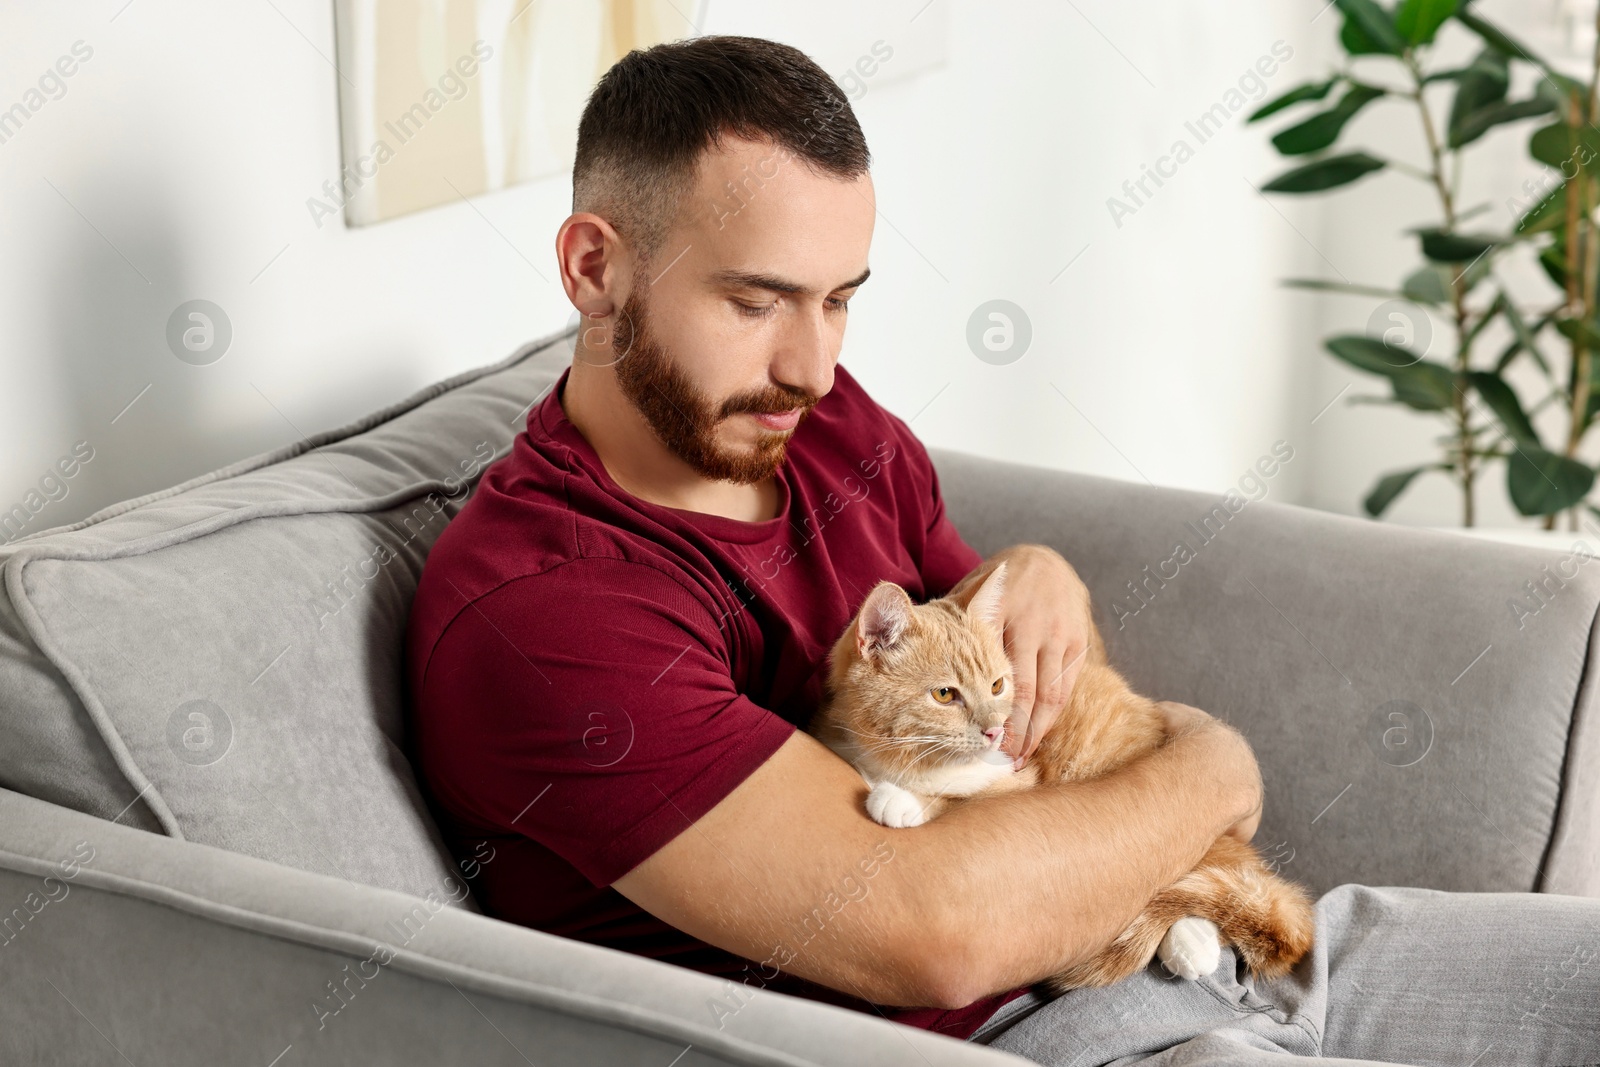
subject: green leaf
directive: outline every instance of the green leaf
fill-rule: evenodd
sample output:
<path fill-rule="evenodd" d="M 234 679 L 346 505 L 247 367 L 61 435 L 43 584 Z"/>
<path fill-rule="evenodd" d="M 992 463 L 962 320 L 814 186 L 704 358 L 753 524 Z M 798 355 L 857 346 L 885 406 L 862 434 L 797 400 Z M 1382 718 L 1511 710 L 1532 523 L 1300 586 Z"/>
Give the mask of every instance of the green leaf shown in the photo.
<path fill-rule="evenodd" d="M 1483 234 L 1461 234 L 1447 233 L 1434 227 L 1415 231 L 1420 235 L 1422 252 L 1431 261 L 1446 263 L 1465 263 L 1474 261 L 1501 243 L 1501 239 L 1493 235 Z"/>
<path fill-rule="evenodd" d="M 1565 290 L 1566 284 L 1566 275 L 1565 252 L 1563 245 L 1558 242 L 1547 246 L 1541 250 L 1537 261 L 1558 289 Z"/>
<path fill-rule="evenodd" d="M 1384 168 L 1386 163 L 1363 152 L 1355 152 L 1314 161 L 1288 171 L 1262 186 L 1263 191 L 1294 193 L 1317 192 L 1351 183 L 1370 173 Z"/>
<path fill-rule="evenodd" d="M 1513 341 L 1496 365 L 1496 372 L 1503 372 L 1512 360 L 1519 352 L 1526 351 L 1536 362 L 1548 379 L 1551 375 L 1550 367 L 1535 343 L 1535 336 L 1543 326 L 1542 322 L 1537 328 L 1530 328 L 1513 302 L 1502 292 L 1499 300 L 1506 318 L 1512 329 Z"/>
<path fill-rule="evenodd" d="M 1536 82 L 1534 96 L 1548 101 L 1555 112 L 1564 120 L 1568 117 L 1575 99 L 1580 120 L 1586 121 L 1588 89 L 1585 84 L 1558 72 L 1548 71 Z"/>
<path fill-rule="evenodd" d="M 1516 394 L 1498 373 L 1486 371 L 1468 371 L 1468 377 L 1474 387 L 1511 437 L 1522 444 L 1538 446 L 1538 437 Z"/>
<path fill-rule="evenodd" d="M 1394 399 L 1417 410 L 1431 411 L 1442 410 L 1450 405 L 1454 398 L 1455 381 L 1453 372 L 1443 365 L 1423 360 L 1418 353 L 1401 345 L 1388 343 L 1381 339 L 1360 335 L 1340 335 L 1325 340 L 1325 346 L 1332 354 L 1359 369 L 1388 377 L 1391 382 Z"/>
<path fill-rule="evenodd" d="M 1502 289 L 1496 294 L 1495 298 L 1488 308 L 1479 316 L 1476 321 L 1468 331 L 1463 342 L 1463 347 L 1469 347 L 1477 338 L 1505 309 L 1508 303 L 1505 293 Z"/>
<path fill-rule="evenodd" d="M 1460 0 L 1402 0 L 1394 18 L 1394 24 L 1399 33 L 1412 45 L 1431 43 L 1441 25 L 1456 12 Z"/>
<path fill-rule="evenodd" d="M 1391 378 L 1399 370 L 1416 364 L 1421 355 L 1401 345 L 1388 343 L 1381 339 L 1362 335 L 1338 335 L 1325 340 L 1324 345 L 1332 354 L 1359 369 Z"/>
<path fill-rule="evenodd" d="M 1340 78 L 1335 77 L 1325 81 L 1304 84 L 1268 101 L 1246 118 L 1246 125 L 1267 117 L 1295 104 L 1310 101 L 1319 101 L 1325 98 Z"/>
<path fill-rule="evenodd" d="M 1559 512 L 1581 501 L 1592 488 L 1595 478 L 1594 470 L 1579 462 L 1535 446 L 1521 446 L 1508 457 L 1507 476 L 1508 493 L 1519 513 L 1525 516 L 1546 515 Z"/>
<path fill-rule="evenodd" d="M 1495 371 L 1503 373 L 1522 349 L 1522 347 L 1518 341 L 1514 340 L 1507 345 L 1498 358 L 1495 367 Z"/>
<path fill-rule="evenodd" d="M 1509 64 L 1506 55 L 1489 48 L 1480 51 L 1458 80 L 1447 125 L 1449 144 L 1466 143 L 1463 137 L 1464 126 L 1472 115 L 1504 101 L 1510 84 Z"/>
<path fill-rule="evenodd" d="M 1373 0 L 1333 0 L 1345 17 L 1345 24 L 1341 34 L 1341 42 L 1350 54 L 1380 54 L 1401 55 L 1409 44 L 1397 29 L 1391 16 Z"/>
<path fill-rule="evenodd" d="M 1493 103 L 1467 114 L 1451 126 L 1448 136 L 1449 148 L 1460 148 L 1475 141 L 1494 126 L 1549 113 L 1555 106 L 1548 100 L 1536 97 L 1520 101 Z"/>
<path fill-rule="evenodd" d="M 1538 201 L 1522 215 L 1517 227 L 1518 235 L 1529 236 L 1564 225 L 1566 206 L 1566 193 L 1567 185 L 1563 181 Z M 1513 210 L 1518 205 L 1512 204 Z"/>
<path fill-rule="evenodd" d="M 1450 278 L 1443 277 L 1438 267 L 1424 267 L 1418 270 L 1413 270 L 1400 285 L 1400 290 L 1407 298 L 1422 304 L 1431 304 L 1436 307 L 1450 301 Z"/>
<path fill-rule="evenodd" d="M 1419 269 L 1405 279 L 1402 285 L 1402 291 L 1406 297 L 1417 302 L 1437 306 L 1450 302 L 1450 284 L 1453 274 L 1437 266 L 1430 265 Z"/>
<path fill-rule="evenodd" d="M 1538 253 L 1537 261 L 1556 288 L 1565 291 L 1568 279 L 1568 252 L 1567 233 L 1559 230 L 1553 233 L 1554 240 L 1540 249 Z M 1584 241 L 1580 240 L 1579 253 L 1577 257 L 1578 267 L 1582 271 Z M 1562 330 L 1571 336 L 1570 325 Z"/>
<path fill-rule="evenodd" d="M 1456 13 L 1457 20 L 1473 31 L 1491 48 L 1509 58 L 1517 58 L 1544 68 L 1549 73 L 1554 73 L 1546 62 L 1529 51 L 1526 47 L 1497 27 L 1468 10 L 1461 10 Z"/>
<path fill-rule="evenodd" d="M 1574 132 L 1566 123 L 1560 121 L 1536 129 L 1528 141 L 1528 151 L 1533 158 L 1552 167 L 1560 167 L 1571 158 L 1581 143 L 1581 137 L 1575 139 Z"/>
<path fill-rule="evenodd" d="M 1339 35 L 1339 43 L 1350 56 L 1389 54 L 1363 33 L 1358 25 L 1346 19 L 1341 28 Z"/>
<path fill-rule="evenodd" d="M 1439 411 L 1448 408 L 1453 402 L 1456 385 L 1454 372 L 1441 364 L 1423 360 L 1409 366 L 1396 369 L 1392 374 L 1392 384 L 1395 398 L 1416 410 L 1425 411 Z"/>
<path fill-rule="evenodd" d="M 1336 292 L 1354 295 L 1371 296 L 1393 299 L 1405 298 L 1405 294 L 1393 289 L 1320 279 L 1287 279 L 1280 283 L 1286 287 L 1318 291 Z"/>
<path fill-rule="evenodd" d="M 1271 139 L 1274 145 L 1282 155 L 1299 155 L 1321 150 L 1333 144 L 1349 120 L 1368 103 L 1387 94 L 1381 89 L 1363 85 L 1351 85 L 1336 105 L 1280 132 Z"/>
<path fill-rule="evenodd" d="M 1600 131 L 1586 125 L 1575 129 L 1561 121 L 1537 129 L 1529 139 L 1528 152 L 1536 159 L 1561 171 L 1564 177 L 1576 175 L 1577 169 L 1572 163 L 1594 172 L 1600 159 Z"/>
<path fill-rule="evenodd" d="M 1409 485 L 1419 474 L 1432 469 L 1441 469 L 1436 465 L 1426 465 L 1420 467 L 1388 474 L 1379 480 L 1363 502 L 1363 506 L 1368 515 L 1377 519 Z"/>
<path fill-rule="evenodd" d="M 1600 324 L 1592 320 L 1586 321 L 1575 318 L 1562 318 L 1555 321 L 1556 329 L 1571 340 L 1578 341 L 1591 351 L 1600 349 Z"/>
<path fill-rule="evenodd" d="M 1459 280 L 1465 294 L 1469 293 L 1490 275 L 1492 262 L 1486 257 L 1470 262 L 1463 270 L 1456 265 L 1432 263 L 1420 268 L 1407 277 L 1402 284 L 1402 294 L 1415 302 L 1437 306 L 1453 302 L 1452 290 Z"/>

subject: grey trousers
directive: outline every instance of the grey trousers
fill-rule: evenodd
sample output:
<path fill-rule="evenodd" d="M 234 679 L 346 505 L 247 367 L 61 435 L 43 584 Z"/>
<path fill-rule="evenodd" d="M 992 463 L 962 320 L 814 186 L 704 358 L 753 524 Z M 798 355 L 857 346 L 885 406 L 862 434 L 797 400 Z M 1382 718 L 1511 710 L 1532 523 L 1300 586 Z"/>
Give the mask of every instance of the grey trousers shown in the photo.
<path fill-rule="evenodd" d="M 1138 1063 L 1154 1067 L 1282 1064 L 1285 1053 L 1333 1064 L 1382 1063 L 1420 1065 L 1573 1067 L 1600 1064 L 1600 899 L 1525 893 L 1453 893 L 1427 889 L 1344 884 L 1325 893 L 1316 904 L 1316 948 L 1288 975 L 1276 980 L 1255 981 L 1228 947 L 1215 974 L 1192 982 L 1169 976 L 1159 961 L 1114 987 L 1075 990 L 1052 1000 L 1031 992 L 997 1011 L 970 1039 L 1052 1067 L 1094 1067 Z"/>

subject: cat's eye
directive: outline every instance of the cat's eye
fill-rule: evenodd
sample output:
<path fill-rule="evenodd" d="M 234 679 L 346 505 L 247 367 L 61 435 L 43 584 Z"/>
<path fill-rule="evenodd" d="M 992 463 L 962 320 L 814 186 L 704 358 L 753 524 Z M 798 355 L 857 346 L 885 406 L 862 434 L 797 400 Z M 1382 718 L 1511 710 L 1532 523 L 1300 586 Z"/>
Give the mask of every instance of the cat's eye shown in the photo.
<path fill-rule="evenodd" d="M 994 682 L 991 690 L 994 695 L 999 695 L 1002 691 L 1004 687 L 1004 679 L 1000 678 Z"/>
<path fill-rule="evenodd" d="M 949 704 L 955 699 L 956 693 L 954 687 L 942 686 L 931 689 L 930 692 L 937 703 L 944 704 Z"/>

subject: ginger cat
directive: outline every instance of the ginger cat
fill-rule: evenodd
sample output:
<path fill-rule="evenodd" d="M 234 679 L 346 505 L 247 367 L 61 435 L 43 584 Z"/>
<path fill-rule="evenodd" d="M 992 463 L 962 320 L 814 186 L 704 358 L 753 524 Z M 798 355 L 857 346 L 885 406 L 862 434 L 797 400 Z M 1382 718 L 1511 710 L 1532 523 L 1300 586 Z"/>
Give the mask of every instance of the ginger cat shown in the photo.
<path fill-rule="evenodd" d="M 866 806 L 873 820 L 894 828 L 920 825 L 963 798 L 1027 788 L 1044 781 L 1077 781 L 1109 773 L 1166 741 L 1165 716 L 1154 702 L 1133 692 L 1107 661 L 1103 639 L 1092 623 L 1085 662 L 1063 712 L 1020 772 L 1000 747 L 1011 708 L 1012 672 L 998 623 L 1005 568 L 1004 561 L 976 589 L 916 606 L 901 587 L 885 580 L 874 588 L 831 652 L 826 696 L 807 730 L 855 766 L 871 787 Z M 1191 979 L 1214 972 L 1220 960 L 1219 937 L 1228 940 L 1255 974 L 1271 978 L 1284 974 L 1310 949 L 1314 931 L 1312 902 L 1303 888 L 1275 875 L 1252 846 L 1227 835 L 1218 839 L 1195 869 L 1156 895 L 1128 928 L 1100 954 L 1044 981 L 1052 996 L 1079 987 L 1111 985 L 1140 970 L 1158 953 L 1170 973 Z"/>

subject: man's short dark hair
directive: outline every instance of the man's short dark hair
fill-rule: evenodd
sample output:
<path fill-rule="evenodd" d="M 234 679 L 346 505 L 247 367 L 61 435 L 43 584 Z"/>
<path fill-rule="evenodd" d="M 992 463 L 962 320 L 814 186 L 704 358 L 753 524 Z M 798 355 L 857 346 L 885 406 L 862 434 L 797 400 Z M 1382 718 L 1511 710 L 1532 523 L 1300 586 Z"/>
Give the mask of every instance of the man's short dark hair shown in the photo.
<path fill-rule="evenodd" d="M 702 151 L 721 146 L 724 135 L 769 141 L 820 172 L 849 181 L 868 171 L 870 155 L 848 99 L 834 80 L 798 48 L 763 39 L 743 36 L 704 36 L 631 51 L 605 73 L 589 97 L 580 121 L 573 175 L 573 211 L 590 211 L 606 219 L 646 263 L 654 261 L 685 205 Z"/>

